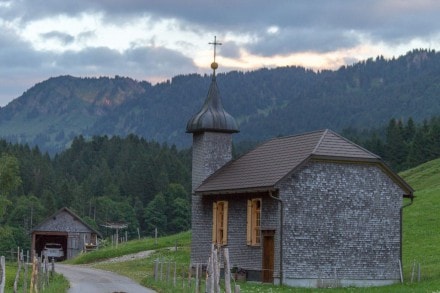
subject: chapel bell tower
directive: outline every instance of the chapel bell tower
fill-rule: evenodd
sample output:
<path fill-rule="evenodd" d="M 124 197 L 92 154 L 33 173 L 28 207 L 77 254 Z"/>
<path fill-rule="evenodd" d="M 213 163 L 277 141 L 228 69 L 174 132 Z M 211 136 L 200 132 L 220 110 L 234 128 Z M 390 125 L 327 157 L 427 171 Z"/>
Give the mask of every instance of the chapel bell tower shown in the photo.
<path fill-rule="evenodd" d="M 200 111 L 193 116 L 187 123 L 186 132 L 193 134 L 192 155 L 192 194 L 196 190 L 205 179 L 232 159 L 232 134 L 239 132 L 235 119 L 224 110 L 216 80 L 216 70 L 219 65 L 215 62 L 216 52 L 216 46 L 221 45 L 215 38 L 213 43 L 209 43 L 214 45 L 214 62 L 210 65 L 213 70 L 212 79 L 206 99 Z"/>

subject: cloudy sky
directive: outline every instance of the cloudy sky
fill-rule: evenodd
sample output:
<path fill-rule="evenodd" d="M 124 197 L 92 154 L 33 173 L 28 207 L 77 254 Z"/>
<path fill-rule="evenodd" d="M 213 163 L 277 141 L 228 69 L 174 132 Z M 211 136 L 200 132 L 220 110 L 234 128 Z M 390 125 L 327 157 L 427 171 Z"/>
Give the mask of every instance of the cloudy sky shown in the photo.
<path fill-rule="evenodd" d="M 60 0 L 0 0 L 0 106 L 4 106 L 35 84 L 54 76 L 69 75 L 84 77 L 121 75 L 154 83 L 168 79 L 178 74 L 207 73 L 213 57 L 213 49 L 208 43 L 213 41 L 215 35 L 222 44 L 218 49 L 217 61 L 220 65 L 219 71 L 241 70 L 245 71 L 263 67 L 298 65 L 313 69 L 336 69 L 340 66 L 380 55 L 390 58 L 401 55 L 415 48 L 440 49 L 440 0 L 430 0 L 265 0 Z"/>

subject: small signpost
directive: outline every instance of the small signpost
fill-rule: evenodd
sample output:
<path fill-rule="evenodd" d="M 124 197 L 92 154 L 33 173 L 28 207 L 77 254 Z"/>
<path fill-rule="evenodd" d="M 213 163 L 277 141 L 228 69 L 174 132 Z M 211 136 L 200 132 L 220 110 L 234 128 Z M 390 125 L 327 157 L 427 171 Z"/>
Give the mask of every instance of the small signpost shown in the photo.
<path fill-rule="evenodd" d="M 116 241 L 116 246 L 118 246 L 119 238 L 119 229 L 124 229 L 128 227 L 128 224 L 121 222 L 105 222 L 107 223 L 100 225 L 107 228 L 114 229 L 116 230 L 116 238 L 115 243 Z"/>

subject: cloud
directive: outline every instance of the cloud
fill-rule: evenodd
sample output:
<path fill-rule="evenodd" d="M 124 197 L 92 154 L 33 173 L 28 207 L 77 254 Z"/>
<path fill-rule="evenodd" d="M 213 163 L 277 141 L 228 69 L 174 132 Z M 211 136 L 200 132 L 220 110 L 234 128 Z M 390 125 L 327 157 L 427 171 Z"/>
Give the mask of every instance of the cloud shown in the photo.
<path fill-rule="evenodd" d="M 198 66 L 206 66 L 207 70 L 212 59 L 212 49 L 208 44 L 215 34 L 223 44 L 218 51 L 221 58 L 226 59 L 220 68 L 252 68 L 251 58 L 259 59 L 261 64 L 274 64 L 271 59 L 279 58 L 276 64 L 287 62 L 289 56 L 323 56 L 330 58 L 332 53 L 350 52 L 351 55 L 338 55 L 338 59 L 349 63 L 361 57 L 352 53 L 363 47 L 363 54 L 384 54 L 398 48 L 406 51 L 409 45 L 421 47 L 427 44 L 432 48 L 440 48 L 440 27 L 438 17 L 440 13 L 440 2 L 433 0 L 354 0 L 350 1 L 342 0 L 323 1 L 311 0 L 281 1 L 253 0 L 227 0 L 221 1 L 191 0 L 187 1 L 173 0 L 79 0 L 71 1 L 49 0 L 0 0 L 0 84 L 2 96 L 12 93 L 13 86 L 17 84 L 17 93 L 31 86 L 31 82 L 62 74 L 81 76 L 122 75 L 144 80 L 170 78 L 175 75 L 202 71 Z"/>
<path fill-rule="evenodd" d="M 70 1 L 48 0 L 17 0 L 10 3 L 5 14 L 19 16 L 25 21 L 58 15 L 77 16 L 86 13 L 101 13 L 105 23 L 127 23 L 138 17 L 150 18 L 155 21 L 163 18 L 177 20 L 182 27 L 195 32 L 221 32 L 225 35 L 230 33 L 254 36 L 255 40 L 249 48 L 264 55 L 279 50 L 278 54 L 284 54 L 287 46 L 292 52 L 312 48 L 318 51 L 326 51 L 357 44 L 357 39 L 350 40 L 351 32 L 361 34 L 376 42 L 382 42 L 391 44 L 405 42 L 415 37 L 422 38 L 429 38 L 437 34 L 440 3 L 431 0 L 409 1 L 392 0 L 350 1 L 341 0 L 325 1 L 281 1 L 273 2 L 260 0 L 222 1 L 190 0 L 192 1 L 134 0 L 121 1 L 117 0 L 82 0 Z M 260 36 L 271 26 L 277 26 L 282 33 L 277 36 Z"/>
<path fill-rule="evenodd" d="M 259 55 L 268 56 L 280 54 L 281 55 L 287 55 L 296 52 L 311 51 L 323 53 L 356 46 L 360 42 L 354 34 L 354 36 L 344 31 L 332 30 L 328 30 L 320 34 L 315 32 L 313 29 L 304 28 L 300 29 L 289 29 L 281 28 L 276 34 L 270 33 L 259 34 L 257 42 L 249 44 L 247 48 L 251 53 Z"/>
<path fill-rule="evenodd" d="M 52 31 L 47 33 L 41 34 L 41 37 L 45 39 L 53 39 L 60 42 L 64 45 L 66 45 L 71 43 L 76 39 L 71 35 L 69 34 L 56 31 Z"/>

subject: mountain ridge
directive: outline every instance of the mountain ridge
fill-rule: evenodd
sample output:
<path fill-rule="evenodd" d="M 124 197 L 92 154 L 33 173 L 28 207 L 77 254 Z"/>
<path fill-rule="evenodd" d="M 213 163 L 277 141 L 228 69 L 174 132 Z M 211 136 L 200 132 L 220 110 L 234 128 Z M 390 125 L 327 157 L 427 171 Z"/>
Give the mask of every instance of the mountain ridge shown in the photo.
<path fill-rule="evenodd" d="M 347 127 L 364 128 L 383 126 L 392 118 L 405 119 L 411 117 L 417 122 L 440 114 L 440 55 L 433 50 L 417 49 L 397 58 L 387 59 L 380 56 L 334 70 L 324 70 L 317 72 L 301 67 L 289 66 L 270 69 L 264 68 L 248 72 L 233 71 L 217 74 L 217 80 L 225 109 L 237 119 L 241 132 L 234 137 L 235 141 L 261 141 L 277 135 L 285 135 L 326 128 L 340 131 Z M 125 136 L 131 133 L 162 143 L 174 144 L 180 147 L 190 147 L 190 137 L 185 132 L 186 121 L 200 109 L 206 96 L 211 78 L 207 75 L 190 74 L 176 76 L 169 80 L 155 85 L 125 77 L 80 78 L 69 76 L 54 77 L 33 86 L 22 95 L 0 110 L 0 136 L 12 142 L 27 143 L 53 153 L 65 149 L 75 136 L 112 135 Z"/>

